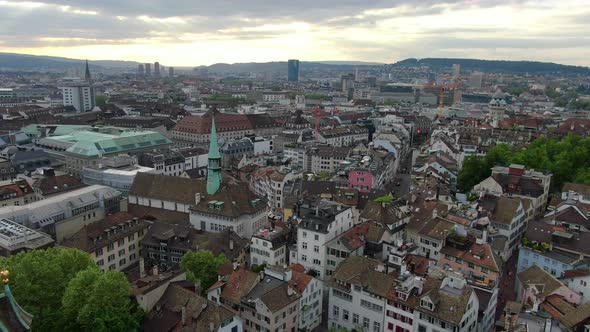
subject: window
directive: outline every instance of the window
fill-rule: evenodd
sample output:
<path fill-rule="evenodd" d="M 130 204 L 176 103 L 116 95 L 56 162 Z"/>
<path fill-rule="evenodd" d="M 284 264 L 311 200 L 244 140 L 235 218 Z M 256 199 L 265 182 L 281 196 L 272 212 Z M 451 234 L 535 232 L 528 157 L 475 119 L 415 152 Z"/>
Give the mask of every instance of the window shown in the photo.
<path fill-rule="evenodd" d="M 102 255 L 103 253 L 103 252 L 102 248 L 100 248 L 96 250 L 95 255 L 98 257 Z"/>
<path fill-rule="evenodd" d="M 315 245 L 314 248 L 314 252 L 319 253 L 319 246 Z"/>
<path fill-rule="evenodd" d="M 109 243 L 107 247 L 107 251 L 109 251 L 109 252 L 113 250 L 114 248 L 114 243 Z"/>
<path fill-rule="evenodd" d="M 122 266 L 126 264 L 126 259 L 124 258 L 119 261 L 119 266 Z"/>
<path fill-rule="evenodd" d="M 359 315 L 357 314 L 353 314 L 353 316 L 352 320 L 353 324 L 358 324 L 359 322 Z"/>
<path fill-rule="evenodd" d="M 374 332 L 380 332 L 381 328 L 380 327 L 380 323 L 378 322 L 374 322 L 373 329 Z"/>
<path fill-rule="evenodd" d="M 307 234 L 307 232 L 303 231 L 302 233 L 302 237 L 305 238 L 306 238 Z"/>
<path fill-rule="evenodd" d="M 128 249 L 129 251 L 130 252 L 134 250 L 135 250 L 136 247 L 135 244 L 131 244 L 133 245 L 130 245 Z"/>
<path fill-rule="evenodd" d="M 119 249 L 119 256 L 124 256 L 125 254 L 125 249 L 121 249 L 120 251 Z"/>
<path fill-rule="evenodd" d="M 97 265 L 99 266 L 103 266 L 104 264 L 104 260 L 100 259 L 102 260 L 97 261 Z"/>
<path fill-rule="evenodd" d="M 333 309 L 333 317 L 338 318 L 339 318 L 339 308 L 338 306 L 334 306 Z"/>
<path fill-rule="evenodd" d="M 351 302 L 352 300 L 352 296 L 349 294 L 341 291 L 337 289 L 333 288 L 332 291 L 332 293 L 334 296 L 347 301 Z"/>
<path fill-rule="evenodd" d="M 118 242 L 118 246 L 120 247 L 124 245 L 125 244 L 125 240 L 124 239 L 120 239 Z"/>
<path fill-rule="evenodd" d="M 313 264 L 318 265 L 322 264 L 320 263 L 322 262 L 318 259 L 313 259 Z"/>
<path fill-rule="evenodd" d="M 363 326 L 367 331 L 370 327 L 370 320 L 368 318 L 364 317 L 363 320 Z"/>
<path fill-rule="evenodd" d="M 132 234 L 128 236 L 128 240 L 129 242 L 134 240 L 134 234 Z"/>
<path fill-rule="evenodd" d="M 347 310 L 343 310 L 343 320 L 348 321 L 349 319 L 349 311 Z"/>
<path fill-rule="evenodd" d="M 115 256 L 116 255 L 112 254 L 108 256 L 108 262 L 110 262 L 114 260 L 115 258 Z"/>
<path fill-rule="evenodd" d="M 307 261 L 307 256 L 306 255 L 302 255 L 301 258 L 302 261 Z"/>
<path fill-rule="evenodd" d="M 319 235 L 315 234 L 317 235 L 314 235 L 314 237 L 315 241 L 319 241 Z"/>
<path fill-rule="evenodd" d="M 307 243 L 306 242 L 302 242 L 302 249 L 307 249 Z"/>
<path fill-rule="evenodd" d="M 377 304 L 361 299 L 361 306 L 377 312 L 382 312 L 383 308 L 383 307 Z"/>

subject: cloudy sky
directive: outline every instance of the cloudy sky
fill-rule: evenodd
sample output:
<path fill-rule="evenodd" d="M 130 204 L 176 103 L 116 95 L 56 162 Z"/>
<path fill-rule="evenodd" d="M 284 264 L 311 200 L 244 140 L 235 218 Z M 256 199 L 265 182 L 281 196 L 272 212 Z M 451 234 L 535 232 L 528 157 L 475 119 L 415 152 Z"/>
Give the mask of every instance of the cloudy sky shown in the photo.
<path fill-rule="evenodd" d="M 36 0 L 30 1 L 0 0 L 0 52 L 9 52 L 96 59 L 130 60 L 148 62 L 160 61 L 164 65 L 187 66 L 225 62 L 258 62 L 298 58 L 304 60 L 348 60 L 393 62 L 410 57 L 452 57 L 551 61 L 566 64 L 590 66 L 590 0 L 558 0 L 536 1 L 501 0 L 230 0 Z"/>

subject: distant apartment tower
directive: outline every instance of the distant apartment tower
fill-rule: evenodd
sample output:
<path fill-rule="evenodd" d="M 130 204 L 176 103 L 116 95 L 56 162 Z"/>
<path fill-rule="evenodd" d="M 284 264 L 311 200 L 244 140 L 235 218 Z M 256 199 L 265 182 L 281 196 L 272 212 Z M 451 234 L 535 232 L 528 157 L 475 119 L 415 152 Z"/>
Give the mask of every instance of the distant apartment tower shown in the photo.
<path fill-rule="evenodd" d="M 88 82 L 77 82 L 61 87 L 63 96 L 63 102 L 64 106 L 73 106 L 77 112 L 88 112 L 92 110 L 96 105 L 95 98 L 95 91 L 93 86 Z"/>
<path fill-rule="evenodd" d="M 470 88 L 479 89 L 481 89 L 482 86 L 483 74 L 482 72 L 472 72 L 469 78 L 469 80 L 468 84 Z"/>
<path fill-rule="evenodd" d="M 159 62 L 155 62 L 154 65 L 154 76 L 159 77 L 160 75 L 160 66 Z"/>
<path fill-rule="evenodd" d="M 460 74 L 460 64 L 453 64 L 452 67 L 452 73 L 453 77 L 459 76 Z"/>
<path fill-rule="evenodd" d="M 145 66 L 145 76 L 149 77 L 150 75 L 151 77 L 151 65 L 150 63 L 146 63 Z"/>
<path fill-rule="evenodd" d="M 298 82 L 299 80 L 299 60 L 294 59 L 290 59 L 289 61 L 288 59 L 288 81 L 293 82 Z"/>
<path fill-rule="evenodd" d="M 174 67 L 169 67 L 168 70 L 168 76 L 170 77 L 174 77 Z"/>
<path fill-rule="evenodd" d="M 138 70 L 137 73 L 138 77 L 143 77 L 145 74 L 145 69 L 143 64 L 139 64 L 138 66 Z"/>

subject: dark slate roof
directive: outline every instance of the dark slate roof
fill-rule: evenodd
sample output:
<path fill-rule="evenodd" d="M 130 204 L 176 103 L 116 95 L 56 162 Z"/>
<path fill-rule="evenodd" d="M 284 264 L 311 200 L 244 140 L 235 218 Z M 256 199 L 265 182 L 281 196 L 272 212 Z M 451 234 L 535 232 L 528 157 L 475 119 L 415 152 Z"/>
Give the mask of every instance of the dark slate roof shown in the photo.
<path fill-rule="evenodd" d="M 338 265 L 330 282 L 330 287 L 343 288 L 342 284 L 352 284 L 362 286 L 364 290 L 373 294 L 391 299 L 395 298 L 395 288 L 397 284 L 395 277 L 376 270 L 382 263 L 376 260 L 364 257 L 356 256 L 350 256 Z"/>
<path fill-rule="evenodd" d="M 219 190 L 213 195 L 208 195 L 206 189 L 206 179 L 195 179 L 144 173 L 138 173 L 135 178 L 130 190 L 130 195 L 152 198 L 192 205 L 191 210 L 215 215 L 219 215 L 229 217 L 238 217 L 245 214 L 253 214 L 265 209 L 267 205 L 265 199 L 257 196 L 249 190 L 247 184 L 225 175 Z M 216 208 L 211 208 L 209 203 L 214 201 L 223 202 L 223 206 Z M 195 195 L 200 193 L 201 197 L 199 204 L 196 204 Z"/>
<path fill-rule="evenodd" d="M 499 183 L 503 190 L 504 193 L 508 193 L 517 194 L 530 197 L 538 197 L 542 195 L 544 191 L 542 186 L 530 178 L 507 174 L 498 173 L 491 176 Z"/>

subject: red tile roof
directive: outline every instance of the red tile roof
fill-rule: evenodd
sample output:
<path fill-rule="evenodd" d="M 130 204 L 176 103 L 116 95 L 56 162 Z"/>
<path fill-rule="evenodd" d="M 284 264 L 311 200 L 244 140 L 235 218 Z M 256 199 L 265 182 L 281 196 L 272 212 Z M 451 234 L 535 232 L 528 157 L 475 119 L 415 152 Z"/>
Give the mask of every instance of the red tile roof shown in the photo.
<path fill-rule="evenodd" d="M 312 280 L 313 278 L 305 273 L 302 269 L 304 270 L 303 266 L 299 264 L 296 264 L 289 267 L 289 269 L 292 273 L 291 280 L 289 281 L 289 285 L 298 291 L 299 294 L 302 294 Z"/>
<path fill-rule="evenodd" d="M 590 270 L 586 269 L 579 269 L 577 270 L 573 270 L 565 271 L 560 279 L 571 278 L 586 276 L 590 275 Z"/>

